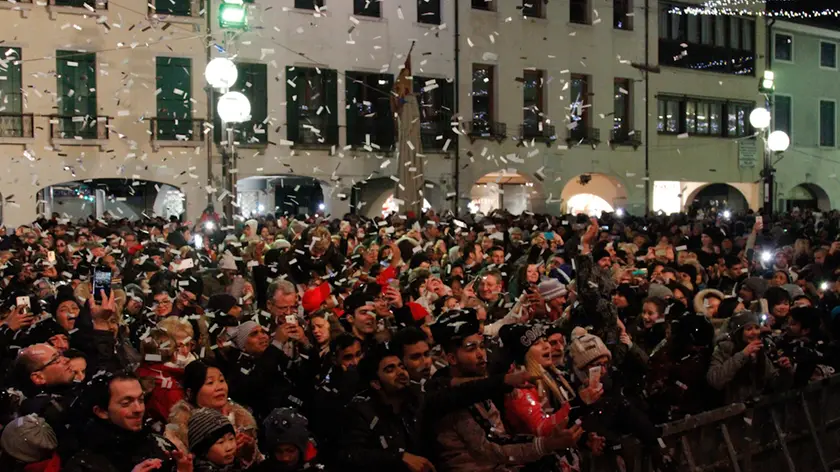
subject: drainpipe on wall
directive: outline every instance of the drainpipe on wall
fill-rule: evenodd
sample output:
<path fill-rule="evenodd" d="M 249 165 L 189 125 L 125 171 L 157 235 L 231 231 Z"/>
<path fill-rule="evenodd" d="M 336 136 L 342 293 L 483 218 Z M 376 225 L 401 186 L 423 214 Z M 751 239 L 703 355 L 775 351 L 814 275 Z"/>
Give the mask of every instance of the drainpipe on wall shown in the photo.
<path fill-rule="evenodd" d="M 213 155 L 214 137 L 215 133 L 206 133 L 207 165 L 207 187 L 213 187 Z M 209 63 L 211 59 L 211 47 L 212 37 L 210 37 L 212 17 L 211 13 L 212 9 L 212 0 L 206 0 L 204 4 L 206 23 L 206 34 L 208 39 L 206 49 L 206 60 L 205 64 Z M 212 124 L 215 111 L 215 90 L 208 84 L 206 85 L 207 97 L 207 118 Z M 207 207 L 213 204 L 213 193 L 207 193 Z"/>
<path fill-rule="evenodd" d="M 454 22 L 455 24 L 454 74 L 454 83 L 453 120 L 458 120 L 459 105 L 460 99 L 460 4 L 459 0 L 455 0 L 454 4 L 455 12 Z M 454 204 L 454 212 L 457 217 L 460 213 L 460 145 L 459 134 L 456 133 L 454 137 L 455 150 L 454 163 L 454 189 L 455 193 Z"/>

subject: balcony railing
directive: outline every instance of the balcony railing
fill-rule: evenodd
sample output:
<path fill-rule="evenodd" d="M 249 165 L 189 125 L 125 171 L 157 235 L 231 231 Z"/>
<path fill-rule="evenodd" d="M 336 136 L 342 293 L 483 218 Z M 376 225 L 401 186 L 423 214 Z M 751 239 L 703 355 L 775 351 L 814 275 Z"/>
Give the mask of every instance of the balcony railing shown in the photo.
<path fill-rule="evenodd" d="M 520 127 L 520 146 L 526 141 L 535 140 L 533 141 L 543 142 L 548 146 L 557 139 L 555 130 L 555 126 L 537 122 L 524 122 Z"/>
<path fill-rule="evenodd" d="M 84 8 L 92 11 L 101 10 L 107 10 L 108 4 L 107 0 L 49 0 L 49 6 L 69 7 Z"/>
<path fill-rule="evenodd" d="M 452 131 L 452 123 L 449 119 L 444 120 L 440 118 L 421 122 L 420 126 L 422 150 L 424 152 L 443 152 L 447 141 L 452 139 L 454 135 Z M 448 152 L 453 147 L 450 141 L 450 145 L 447 149 Z"/>
<path fill-rule="evenodd" d="M 630 130 L 623 128 L 615 128 L 611 130 L 610 145 L 613 149 L 618 146 L 631 146 L 636 150 L 641 144 L 641 130 Z"/>
<path fill-rule="evenodd" d="M 338 127 L 327 124 L 309 123 L 298 122 L 298 138 L 295 144 L 296 147 L 305 148 L 315 148 L 328 147 L 338 144 Z M 373 136 L 371 140 L 373 143 Z"/>
<path fill-rule="evenodd" d="M 71 140 L 105 140 L 109 139 L 109 123 L 110 117 L 104 116 L 66 116 L 52 115 L 50 118 L 50 135 L 51 139 Z"/>
<path fill-rule="evenodd" d="M 34 138 L 33 114 L 20 114 L 0 113 L 0 138 Z"/>
<path fill-rule="evenodd" d="M 600 143 L 600 129 L 591 127 L 583 126 L 579 124 L 577 127 L 570 129 L 566 140 L 568 145 L 571 146 L 577 144 L 588 144 L 593 146 L 593 147 Z"/>
<path fill-rule="evenodd" d="M 148 12 L 150 16 L 167 17 L 171 16 L 188 18 L 192 17 L 196 18 L 200 17 L 201 13 L 204 9 L 204 0 L 152 0 L 148 2 Z"/>
<path fill-rule="evenodd" d="M 205 120 L 197 119 L 156 118 L 155 118 L 149 119 L 152 141 L 167 141 L 193 143 L 200 142 L 204 139 L 204 128 Z"/>
<path fill-rule="evenodd" d="M 474 120 L 465 123 L 466 132 L 471 141 L 475 141 L 477 139 L 494 139 L 501 143 L 507 136 L 506 124 L 493 121 L 483 120 Z"/>

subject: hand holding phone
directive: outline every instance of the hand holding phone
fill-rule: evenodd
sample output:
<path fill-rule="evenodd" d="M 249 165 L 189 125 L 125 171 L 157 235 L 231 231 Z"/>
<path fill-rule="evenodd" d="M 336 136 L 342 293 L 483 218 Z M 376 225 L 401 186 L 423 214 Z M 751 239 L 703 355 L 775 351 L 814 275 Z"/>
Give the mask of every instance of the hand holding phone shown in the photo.
<path fill-rule="evenodd" d="M 103 292 L 105 297 L 109 297 L 111 293 L 112 273 L 109 268 L 98 268 L 94 270 L 93 283 L 93 293 L 95 301 L 101 303 L 103 300 Z"/>

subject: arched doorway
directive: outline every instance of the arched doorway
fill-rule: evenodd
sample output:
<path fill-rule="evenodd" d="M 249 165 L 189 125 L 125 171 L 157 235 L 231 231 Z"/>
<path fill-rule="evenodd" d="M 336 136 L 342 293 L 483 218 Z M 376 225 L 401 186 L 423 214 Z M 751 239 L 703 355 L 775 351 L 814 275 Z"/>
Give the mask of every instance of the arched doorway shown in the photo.
<path fill-rule="evenodd" d="M 322 182 L 312 177 L 292 175 L 280 175 L 276 176 L 253 176 L 237 180 L 237 195 L 238 213 L 246 217 L 267 214 L 309 215 L 325 210 L 324 194 Z"/>
<path fill-rule="evenodd" d="M 370 179 L 357 183 L 351 190 L 351 207 L 357 213 L 369 218 L 385 215 L 398 210 L 398 202 L 394 200 L 395 183 L 393 179 L 384 177 Z M 426 181 L 423 190 L 424 199 L 421 211 L 426 211 L 432 207 L 430 202 L 433 198 L 436 188 L 433 183 Z"/>
<path fill-rule="evenodd" d="M 697 188 L 689 194 L 685 201 L 686 208 L 706 209 L 711 207 L 720 208 L 726 208 L 732 211 L 741 212 L 748 210 L 749 206 L 748 200 L 741 190 L 731 185 L 724 183 L 711 183 Z"/>
<path fill-rule="evenodd" d="M 100 218 L 108 214 L 115 218 L 133 220 L 158 216 L 168 219 L 172 217 L 182 218 L 186 208 L 185 196 L 176 186 L 152 181 L 121 179 L 90 179 L 82 181 L 73 181 L 46 187 L 37 192 L 38 212 L 48 217 L 53 213 L 58 213 L 60 217 L 75 220 L 91 217 Z"/>
<path fill-rule="evenodd" d="M 818 185 L 810 183 L 803 183 L 794 187 L 788 192 L 786 204 L 787 211 L 791 211 L 795 208 L 816 210 L 823 211 L 829 211 L 831 208 L 830 200 L 827 193 Z"/>
<path fill-rule="evenodd" d="M 602 212 L 611 212 L 624 206 L 627 201 L 627 194 L 626 189 L 617 178 L 605 174 L 593 173 L 591 174 L 583 174 L 571 180 L 565 185 L 561 194 L 563 201 L 563 211 L 572 214 L 585 214 L 598 217 Z"/>
<path fill-rule="evenodd" d="M 487 173 L 477 180 L 471 189 L 468 208 L 471 213 L 481 213 L 486 214 L 498 209 L 504 209 L 515 215 L 520 214 L 525 211 L 534 211 L 534 201 L 540 199 L 541 190 L 537 183 L 520 173 L 507 171 Z"/>

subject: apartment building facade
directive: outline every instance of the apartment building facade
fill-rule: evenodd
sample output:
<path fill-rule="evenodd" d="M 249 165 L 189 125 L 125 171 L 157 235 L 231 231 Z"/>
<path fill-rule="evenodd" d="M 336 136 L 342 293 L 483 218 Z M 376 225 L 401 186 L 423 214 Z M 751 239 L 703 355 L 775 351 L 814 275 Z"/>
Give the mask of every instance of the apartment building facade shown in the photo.
<path fill-rule="evenodd" d="M 200 16 L 198 0 L 141 1 L 69 0 L 29 1 L 0 2 L 0 27 L 4 37 L 0 66 L 0 156 L 7 171 L 2 174 L 3 223 L 11 227 L 32 222 L 37 214 L 55 212 L 67 217 L 101 216 L 106 210 L 118 217 L 137 217 L 144 213 L 196 217 L 207 204 L 208 152 L 205 137 L 206 104 L 201 73 L 205 66 L 205 21 Z"/>

